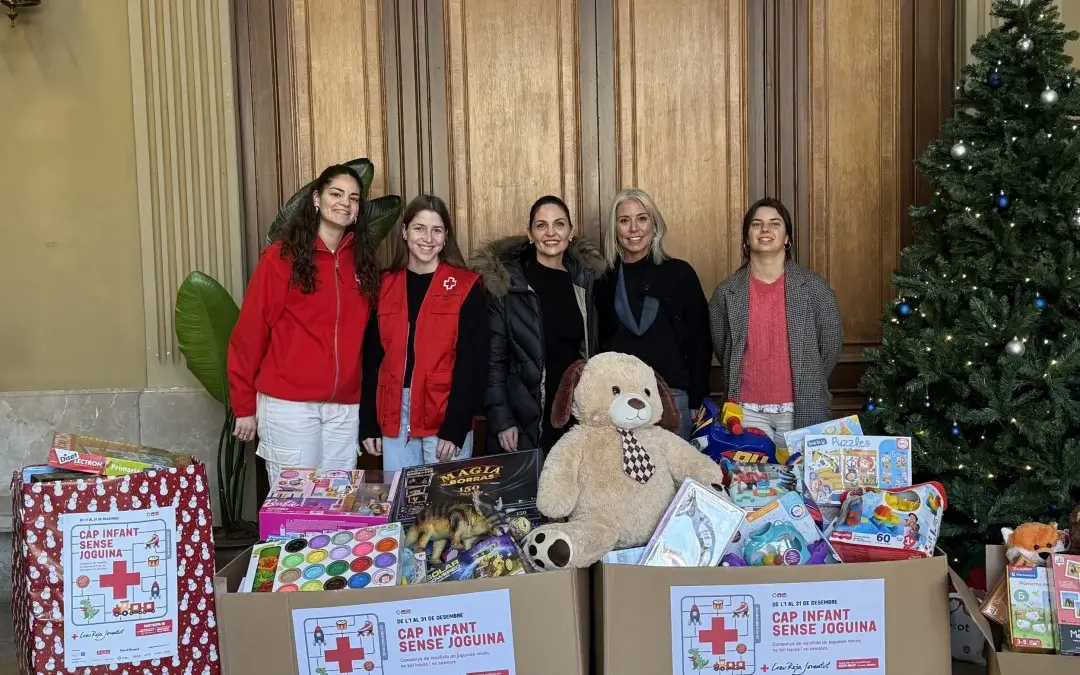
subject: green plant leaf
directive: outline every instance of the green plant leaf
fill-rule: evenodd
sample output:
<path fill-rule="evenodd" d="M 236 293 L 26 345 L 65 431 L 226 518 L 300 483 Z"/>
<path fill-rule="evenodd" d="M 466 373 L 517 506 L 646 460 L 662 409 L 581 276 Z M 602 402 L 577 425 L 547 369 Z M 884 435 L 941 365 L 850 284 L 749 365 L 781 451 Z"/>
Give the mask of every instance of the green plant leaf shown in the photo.
<path fill-rule="evenodd" d="M 184 357 L 188 369 L 214 399 L 229 408 L 229 390 L 227 376 L 227 354 L 230 335 L 239 317 L 239 308 L 227 290 L 213 278 L 201 272 L 195 271 L 186 276 L 177 293 L 174 316 L 175 331 L 178 339 L 178 348 Z"/>
<path fill-rule="evenodd" d="M 309 197 L 315 186 L 314 180 L 304 186 L 286 202 L 279 211 L 269 228 L 265 244 L 267 246 L 274 242 L 280 230 L 301 204 L 305 198 Z M 372 162 L 366 158 L 359 158 L 343 163 L 356 171 L 361 179 L 362 196 L 366 201 L 373 179 L 375 170 Z"/>
<path fill-rule="evenodd" d="M 394 195 L 387 195 L 365 202 L 365 219 L 368 223 L 374 245 L 378 246 L 388 234 L 401 215 L 403 208 L 401 197 Z"/>

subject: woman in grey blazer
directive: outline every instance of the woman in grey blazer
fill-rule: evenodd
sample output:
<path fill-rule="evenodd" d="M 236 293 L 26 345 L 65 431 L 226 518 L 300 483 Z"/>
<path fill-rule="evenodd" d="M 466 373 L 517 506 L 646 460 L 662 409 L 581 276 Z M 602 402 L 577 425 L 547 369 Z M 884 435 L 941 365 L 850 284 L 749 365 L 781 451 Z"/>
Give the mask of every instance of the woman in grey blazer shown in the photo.
<path fill-rule="evenodd" d="M 713 346 L 721 367 L 726 399 L 739 402 L 744 410 L 744 426 L 758 428 L 768 433 L 779 446 L 784 446 L 784 432 L 830 420 L 831 396 L 827 381 L 838 360 L 843 342 L 843 329 L 834 292 L 823 278 L 793 262 L 791 252 L 793 229 L 789 211 L 778 199 L 764 198 L 752 205 L 745 215 L 742 226 L 744 265 L 717 286 L 710 301 L 710 318 Z"/>

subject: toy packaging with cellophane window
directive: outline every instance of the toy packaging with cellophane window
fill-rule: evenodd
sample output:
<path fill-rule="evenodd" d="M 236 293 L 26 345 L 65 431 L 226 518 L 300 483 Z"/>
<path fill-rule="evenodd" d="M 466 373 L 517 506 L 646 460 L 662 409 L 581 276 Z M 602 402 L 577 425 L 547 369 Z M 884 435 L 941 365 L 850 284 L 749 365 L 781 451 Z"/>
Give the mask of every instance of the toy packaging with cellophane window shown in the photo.
<path fill-rule="evenodd" d="M 803 497 L 797 493 L 789 492 L 762 508 L 747 514 L 745 520 L 725 551 L 724 562 L 727 566 L 783 566 L 830 563 L 838 562 L 815 522 Z"/>

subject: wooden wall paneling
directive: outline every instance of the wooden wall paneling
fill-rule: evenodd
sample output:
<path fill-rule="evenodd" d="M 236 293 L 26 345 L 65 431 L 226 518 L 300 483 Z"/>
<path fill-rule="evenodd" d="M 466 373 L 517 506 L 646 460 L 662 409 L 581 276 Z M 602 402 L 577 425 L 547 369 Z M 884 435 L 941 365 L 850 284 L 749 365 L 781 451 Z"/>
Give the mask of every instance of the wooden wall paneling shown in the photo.
<path fill-rule="evenodd" d="M 290 42 L 293 73 L 297 168 L 299 185 L 308 182 L 327 165 L 366 156 L 374 163 L 376 169 L 370 195 L 377 196 L 387 193 L 386 132 L 380 40 L 382 0 L 292 0 L 292 38 Z"/>
<path fill-rule="evenodd" d="M 579 54 L 578 43 L 579 6 L 577 0 L 444 0 L 445 43 L 447 53 L 450 178 L 450 195 L 461 248 L 467 251 L 493 237 L 525 231 L 528 206 L 542 194 L 562 195 L 576 223 L 582 222 L 581 197 Z"/>
<path fill-rule="evenodd" d="M 297 168 L 290 51 L 290 0 L 236 0 L 233 4 L 233 20 L 237 59 L 237 79 L 243 214 L 243 235 L 245 278 L 249 278 L 257 262 L 270 225 L 282 204 L 299 188 Z"/>
<path fill-rule="evenodd" d="M 929 143 L 940 135 L 941 124 L 951 113 L 951 102 L 954 97 L 954 62 L 956 55 L 956 7 L 953 3 L 934 0 L 902 0 L 900 11 L 900 42 L 901 46 L 900 81 L 900 110 L 901 132 L 900 164 L 902 168 L 899 205 L 901 229 L 901 247 L 911 244 L 911 224 L 908 212 L 909 206 L 927 204 L 932 198 L 931 187 L 918 171 L 915 162 L 925 151 Z"/>
<path fill-rule="evenodd" d="M 613 21 L 615 38 L 616 180 L 620 187 L 637 186 L 653 195 L 669 224 L 669 251 L 694 265 L 707 292 L 741 263 L 739 224 L 746 201 L 745 46 L 747 28 L 745 3 L 707 0 L 615 0 Z"/>
<path fill-rule="evenodd" d="M 747 106 L 748 203 L 766 196 L 776 197 L 785 203 L 793 217 L 795 259 L 809 265 L 810 248 L 809 143 L 809 6 L 806 0 L 750 0 L 747 11 L 748 27 L 747 58 L 748 65 Z"/>
<path fill-rule="evenodd" d="M 446 98 L 446 57 L 442 0 L 382 0 L 383 79 L 385 86 L 387 139 L 388 143 L 386 168 L 389 192 L 401 195 L 406 201 L 419 194 L 433 194 L 449 200 L 450 176 Z"/>

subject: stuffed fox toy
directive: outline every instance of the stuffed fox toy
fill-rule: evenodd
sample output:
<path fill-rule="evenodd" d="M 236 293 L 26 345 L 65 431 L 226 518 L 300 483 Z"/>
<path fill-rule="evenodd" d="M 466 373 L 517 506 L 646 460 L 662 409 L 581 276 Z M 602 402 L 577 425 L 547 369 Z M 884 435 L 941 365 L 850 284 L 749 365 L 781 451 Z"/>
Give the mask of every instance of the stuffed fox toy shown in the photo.
<path fill-rule="evenodd" d="M 1016 529 L 1008 528 L 1002 528 L 1002 535 L 1007 547 L 1006 556 L 1009 564 L 1025 566 L 1046 566 L 1051 553 L 1063 552 L 1065 548 L 1063 533 L 1053 525 L 1035 522 L 1029 522 L 1019 525 Z"/>

